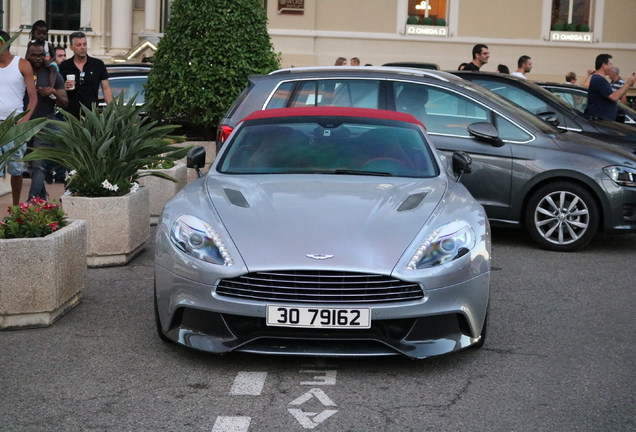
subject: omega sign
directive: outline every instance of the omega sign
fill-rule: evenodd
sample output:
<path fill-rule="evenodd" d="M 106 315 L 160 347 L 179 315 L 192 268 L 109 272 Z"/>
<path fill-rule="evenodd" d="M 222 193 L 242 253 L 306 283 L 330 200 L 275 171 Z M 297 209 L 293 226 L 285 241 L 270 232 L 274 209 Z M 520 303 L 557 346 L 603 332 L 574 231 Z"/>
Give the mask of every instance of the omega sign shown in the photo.
<path fill-rule="evenodd" d="M 415 25 L 407 25 L 405 30 L 407 35 L 415 35 L 436 36 L 440 36 L 445 37 L 448 33 L 448 27 L 435 26 Z"/>
<path fill-rule="evenodd" d="M 593 32 L 556 32 L 552 31 L 550 34 L 550 40 L 553 41 L 578 42 L 584 42 L 589 43 L 593 42 Z"/>

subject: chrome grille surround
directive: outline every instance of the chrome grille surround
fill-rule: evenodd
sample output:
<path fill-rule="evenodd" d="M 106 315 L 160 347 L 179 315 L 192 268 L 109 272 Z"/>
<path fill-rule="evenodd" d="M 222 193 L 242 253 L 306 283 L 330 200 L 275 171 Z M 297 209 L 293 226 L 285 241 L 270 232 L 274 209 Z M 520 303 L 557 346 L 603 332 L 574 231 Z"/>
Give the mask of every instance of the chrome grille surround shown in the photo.
<path fill-rule="evenodd" d="M 306 303 L 378 303 L 408 301 L 417 300 L 424 298 L 424 293 L 419 283 L 407 282 L 383 275 L 335 271 L 300 270 L 298 271 L 275 271 L 250 273 L 234 278 L 221 280 L 216 289 L 217 294 L 231 297 L 265 301 Z"/>

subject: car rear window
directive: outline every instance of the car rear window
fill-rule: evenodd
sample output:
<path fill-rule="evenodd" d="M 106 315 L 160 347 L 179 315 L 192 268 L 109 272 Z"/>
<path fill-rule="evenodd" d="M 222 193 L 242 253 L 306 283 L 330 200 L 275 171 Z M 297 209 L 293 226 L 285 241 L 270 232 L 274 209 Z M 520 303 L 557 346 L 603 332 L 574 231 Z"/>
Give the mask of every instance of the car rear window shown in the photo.
<path fill-rule="evenodd" d="M 296 90 L 291 96 L 294 83 L 290 82 L 282 83 L 274 93 L 265 109 L 279 108 L 283 107 L 290 96 L 292 97 L 287 106 L 292 107 L 325 106 L 368 108 L 375 109 L 379 108 L 379 92 L 380 84 L 378 80 L 349 79 L 325 79 L 321 80 L 311 80 L 298 82 Z"/>

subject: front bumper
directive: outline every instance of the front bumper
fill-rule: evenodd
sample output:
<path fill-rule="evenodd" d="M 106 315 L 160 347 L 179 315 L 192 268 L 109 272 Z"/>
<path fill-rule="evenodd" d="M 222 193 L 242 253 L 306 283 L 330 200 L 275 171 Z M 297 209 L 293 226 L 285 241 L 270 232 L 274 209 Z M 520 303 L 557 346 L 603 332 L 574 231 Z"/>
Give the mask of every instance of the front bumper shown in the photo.
<path fill-rule="evenodd" d="M 154 267 L 158 317 L 163 334 L 175 342 L 196 349 L 219 354 L 234 351 L 269 354 L 336 356 L 374 356 L 403 354 L 417 359 L 448 353 L 465 348 L 479 341 L 485 323 L 489 294 L 490 273 L 486 272 L 470 280 L 450 286 L 426 291 L 423 300 L 371 305 L 372 324 L 370 329 L 340 330 L 269 327 L 265 325 L 266 302 L 237 299 L 218 295 L 214 286 L 189 280 L 158 265 Z M 338 307 L 337 303 L 323 306 Z"/>

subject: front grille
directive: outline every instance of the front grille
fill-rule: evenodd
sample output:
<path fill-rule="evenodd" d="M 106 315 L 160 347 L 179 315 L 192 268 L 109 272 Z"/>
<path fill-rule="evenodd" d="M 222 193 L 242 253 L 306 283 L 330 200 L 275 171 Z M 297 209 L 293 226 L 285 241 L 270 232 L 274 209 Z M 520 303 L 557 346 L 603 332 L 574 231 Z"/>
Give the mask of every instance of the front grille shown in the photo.
<path fill-rule="evenodd" d="M 424 295 L 420 286 L 416 283 L 402 281 L 388 276 L 381 275 L 331 271 L 276 271 L 251 273 L 235 278 L 221 280 L 217 288 L 217 293 L 226 296 L 257 300 L 285 302 L 330 303 L 380 303 L 422 299 Z"/>

